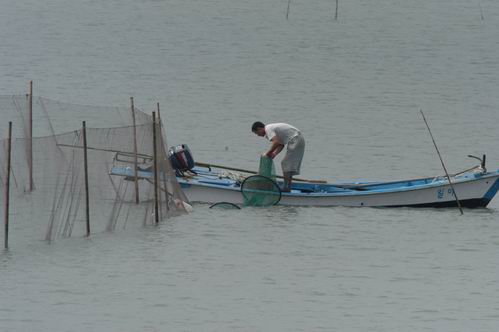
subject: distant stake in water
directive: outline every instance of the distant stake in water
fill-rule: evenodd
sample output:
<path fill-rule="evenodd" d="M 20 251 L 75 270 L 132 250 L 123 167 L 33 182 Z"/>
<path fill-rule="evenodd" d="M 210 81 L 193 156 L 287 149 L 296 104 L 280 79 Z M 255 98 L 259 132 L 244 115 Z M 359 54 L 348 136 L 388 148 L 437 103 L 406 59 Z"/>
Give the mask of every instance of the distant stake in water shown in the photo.
<path fill-rule="evenodd" d="M 336 0 L 336 2 L 335 15 L 334 19 L 337 20 L 338 18 L 338 4 L 339 0 Z"/>
<path fill-rule="evenodd" d="M 290 5 L 291 0 L 288 0 L 287 9 L 286 15 L 286 19 L 288 19 L 289 15 Z"/>
<path fill-rule="evenodd" d="M 460 211 L 461 215 L 463 215 L 463 211 L 459 200 L 456 191 L 455 191 L 449 175 L 446 168 L 440 153 L 433 136 L 429 126 L 422 110 L 420 110 L 422 116 L 428 130 L 431 138 L 440 160 L 442 166 L 445 172 L 448 181 L 455 198 L 458 207 Z"/>

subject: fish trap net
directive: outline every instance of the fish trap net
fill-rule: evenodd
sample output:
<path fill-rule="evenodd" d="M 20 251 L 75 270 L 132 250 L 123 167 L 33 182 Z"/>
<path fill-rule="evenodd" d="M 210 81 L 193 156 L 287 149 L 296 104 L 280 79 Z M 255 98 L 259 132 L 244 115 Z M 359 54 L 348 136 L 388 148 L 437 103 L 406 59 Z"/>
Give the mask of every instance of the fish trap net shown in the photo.
<path fill-rule="evenodd" d="M 167 157 L 167 144 L 159 122 L 153 122 L 152 116 L 134 108 L 135 126 L 132 126 L 132 109 L 125 107 L 106 107 L 75 105 L 37 97 L 33 101 L 33 133 L 38 133 L 40 137 L 30 137 L 27 112 L 28 102 L 25 96 L 0 96 L 0 111 L 3 122 L 12 121 L 15 129 L 11 143 L 10 212 L 12 224 L 27 237 L 34 235 L 48 240 L 85 234 L 88 218 L 92 232 L 109 231 L 139 225 L 153 224 L 157 221 L 183 213 L 188 202 L 179 185 Z M 5 200 L 7 167 L 5 162 L 8 150 L 8 139 L 3 139 L 0 143 L 0 202 Z M 86 151 L 84 147 L 82 121 L 86 119 Z M 2 138 L 6 137 L 5 128 L 0 128 Z M 0 210 L 2 217 L 5 212 L 5 206 L 1 204 Z M 85 150 L 87 159 L 85 172 Z"/>

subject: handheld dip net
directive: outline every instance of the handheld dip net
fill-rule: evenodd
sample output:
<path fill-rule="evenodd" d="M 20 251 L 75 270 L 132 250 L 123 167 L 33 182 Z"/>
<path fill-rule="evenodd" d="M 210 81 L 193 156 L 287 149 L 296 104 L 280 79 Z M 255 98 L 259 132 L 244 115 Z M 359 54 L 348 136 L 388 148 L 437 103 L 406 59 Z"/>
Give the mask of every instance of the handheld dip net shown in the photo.
<path fill-rule="evenodd" d="M 272 159 L 264 156 L 260 158 L 259 174 L 251 176 L 245 179 L 241 185 L 241 192 L 243 196 L 243 206 L 257 206 L 261 207 L 266 206 L 270 206 L 278 204 L 281 198 L 281 190 L 275 180 L 276 178 L 274 164 Z"/>

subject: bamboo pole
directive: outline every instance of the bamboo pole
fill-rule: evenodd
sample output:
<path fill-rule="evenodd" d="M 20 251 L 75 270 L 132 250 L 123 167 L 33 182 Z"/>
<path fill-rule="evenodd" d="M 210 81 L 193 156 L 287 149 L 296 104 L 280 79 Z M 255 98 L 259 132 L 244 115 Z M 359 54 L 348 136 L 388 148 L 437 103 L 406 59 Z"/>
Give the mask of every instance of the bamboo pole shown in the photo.
<path fill-rule="evenodd" d="M 108 152 L 114 152 L 129 156 L 133 156 L 135 154 L 132 152 L 119 150 L 111 149 L 104 149 L 92 147 L 87 147 L 87 150 L 103 151 Z M 70 148 L 74 148 L 83 149 L 83 146 L 79 146 L 66 144 L 59 143 L 61 144 L 56 144 L 57 146 Z M 144 154 L 137 154 L 138 158 L 148 159 L 152 159 L 152 156 Z"/>
<path fill-rule="evenodd" d="M 28 102 L 29 112 L 28 116 L 29 120 L 28 127 L 29 125 L 29 135 L 28 142 L 29 146 L 28 149 L 29 153 L 28 157 L 29 177 L 29 192 L 33 191 L 33 186 L 34 188 L 33 181 L 33 81 L 29 81 L 29 95 Z"/>
<path fill-rule="evenodd" d="M 156 106 L 157 115 L 158 119 L 159 129 L 159 140 L 161 164 L 160 163 L 161 174 L 160 178 L 165 179 L 164 167 L 163 162 L 164 164 L 164 147 L 161 121 L 160 110 L 159 101 Z M 158 190 L 159 211 L 160 215 L 160 220 L 163 220 L 163 210 L 162 205 L 161 203 L 163 198 L 162 195 L 162 190 Z M 161 183 L 157 186 L 161 187 Z M 165 186 L 165 190 L 167 190 L 166 185 Z M 165 197 L 167 198 L 167 191 Z"/>
<path fill-rule="evenodd" d="M 131 109 L 132 118 L 133 126 L 133 141 L 134 163 L 134 172 L 135 192 L 135 196 L 136 204 L 139 204 L 140 201 L 139 196 L 138 170 L 137 143 L 136 119 L 135 115 L 134 102 L 133 97 L 130 97 Z"/>
<path fill-rule="evenodd" d="M 424 114 L 422 110 L 420 110 L 420 112 L 422 116 L 429 133 L 439 158 L 442 166 L 444 170 L 448 181 L 452 191 L 461 215 L 463 215 L 463 210 L 460 202 L 456 192 L 454 189 L 454 187 L 448 172 L 435 141 L 429 126 Z"/>
<path fill-rule="evenodd" d="M 157 106 L 158 117 L 160 136 L 160 144 L 162 151 L 163 156 L 162 157 L 162 162 L 165 163 L 169 163 L 168 156 L 168 148 L 166 145 L 165 147 L 163 128 L 159 102 L 158 101 Z M 169 207 L 168 202 L 169 198 L 169 194 L 167 182 L 167 177 L 165 174 L 165 166 L 163 165 L 162 169 L 163 177 L 162 177 L 165 190 L 165 201 L 166 213 L 170 212 L 169 211 Z M 160 189 L 160 193 L 161 195 L 161 191 Z"/>
<path fill-rule="evenodd" d="M 90 211 L 89 202 L 89 193 L 88 172 L 88 165 L 87 148 L 86 127 L 86 123 L 84 120 L 82 123 L 82 130 L 84 153 L 84 168 L 85 186 L 85 190 L 86 212 L 86 237 L 90 236 L 90 216 L 89 209 Z"/>
<path fill-rule="evenodd" d="M 11 162 L 11 152 L 12 130 L 12 122 L 9 122 L 8 136 L 7 145 L 7 166 L 5 190 L 5 203 L 4 201 L 5 206 L 4 210 L 5 224 L 5 228 L 4 241 L 5 249 L 8 249 L 9 222 L 9 216 L 10 194 L 10 184 Z"/>
<path fill-rule="evenodd" d="M 161 118 L 160 107 L 159 102 L 157 102 L 157 108 L 158 122 L 161 122 Z"/>
<path fill-rule="evenodd" d="M 200 167 L 213 168 L 225 169 L 230 170 L 247 173 L 252 174 L 258 174 L 258 172 L 250 170 L 219 165 L 200 162 L 195 162 L 195 165 Z M 326 184 L 327 182 L 328 181 L 322 180 L 317 180 L 298 178 L 293 178 L 293 181 L 303 182 L 318 183 Z M 275 176 L 278 178 L 283 178 L 283 176 L 277 175 Z"/>
<path fill-rule="evenodd" d="M 157 144 L 156 133 L 156 113 L 152 111 L 153 125 L 153 158 L 154 166 L 153 165 L 154 172 L 154 203 L 155 219 L 155 223 L 158 224 L 159 222 L 159 214 L 158 193 L 158 172 L 157 149 L 156 142 Z"/>

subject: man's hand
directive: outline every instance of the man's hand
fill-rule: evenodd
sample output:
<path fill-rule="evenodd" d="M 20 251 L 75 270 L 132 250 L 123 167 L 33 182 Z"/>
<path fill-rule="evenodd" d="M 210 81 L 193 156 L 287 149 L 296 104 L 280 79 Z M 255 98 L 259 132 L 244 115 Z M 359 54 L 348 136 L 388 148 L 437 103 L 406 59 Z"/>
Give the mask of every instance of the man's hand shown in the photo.
<path fill-rule="evenodd" d="M 266 152 L 262 154 L 263 157 L 267 157 L 271 159 L 274 159 L 275 158 L 275 154 L 269 151 Z"/>
<path fill-rule="evenodd" d="M 279 142 L 276 136 L 270 141 L 272 142 L 271 146 L 268 151 L 264 153 L 264 156 L 274 159 L 276 155 L 280 153 L 284 147 L 284 145 Z"/>

